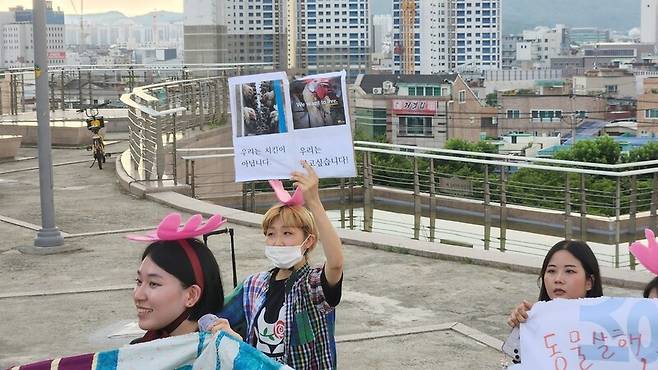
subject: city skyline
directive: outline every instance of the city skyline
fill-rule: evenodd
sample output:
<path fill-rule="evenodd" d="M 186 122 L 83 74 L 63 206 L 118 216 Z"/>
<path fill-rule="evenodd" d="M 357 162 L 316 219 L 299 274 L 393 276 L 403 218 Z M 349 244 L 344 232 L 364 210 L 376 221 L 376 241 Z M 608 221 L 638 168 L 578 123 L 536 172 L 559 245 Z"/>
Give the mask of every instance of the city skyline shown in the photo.
<path fill-rule="evenodd" d="M 136 16 L 145 14 L 154 11 L 167 11 L 183 13 L 183 0 L 160 0 L 156 2 L 137 2 L 129 0 L 115 0 L 111 2 L 100 0 L 84 0 L 84 14 L 90 14 L 107 12 L 112 11 L 118 11 L 127 16 Z M 54 10 L 59 8 L 67 15 L 80 13 L 80 0 L 52 0 Z M 9 7 L 22 6 L 31 10 L 33 2 L 32 0 L 8 0 L 5 7 L 4 5 L 0 11 L 6 11 Z M 74 9 L 72 4 L 76 5 Z"/>

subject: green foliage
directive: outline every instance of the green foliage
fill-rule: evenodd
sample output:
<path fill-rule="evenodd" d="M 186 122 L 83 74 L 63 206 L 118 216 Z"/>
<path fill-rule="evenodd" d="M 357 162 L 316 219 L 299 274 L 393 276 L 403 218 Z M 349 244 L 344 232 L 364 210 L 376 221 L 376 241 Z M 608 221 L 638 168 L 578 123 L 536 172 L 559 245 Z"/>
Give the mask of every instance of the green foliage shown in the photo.
<path fill-rule="evenodd" d="M 614 164 L 619 163 L 621 156 L 621 150 L 620 145 L 608 136 L 602 136 L 592 140 L 584 140 L 578 141 L 569 149 L 559 151 L 553 156 L 556 159 L 593 163 Z"/>
<path fill-rule="evenodd" d="M 498 102 L 497 99 L 497 93 L 495 92 L 491 92 L 493 93 L 487 94 L 486 99 L 486 105 L 489 106 L 496 107 Z"/>
<path fill-rule="evenodd" d="M 628 154 L 625 158 L 624 162 L 628 163 L 645 161 L 656 160 L 658 159 L 658 142 L 652 142 L 635 149 L 630 150 Z"/>

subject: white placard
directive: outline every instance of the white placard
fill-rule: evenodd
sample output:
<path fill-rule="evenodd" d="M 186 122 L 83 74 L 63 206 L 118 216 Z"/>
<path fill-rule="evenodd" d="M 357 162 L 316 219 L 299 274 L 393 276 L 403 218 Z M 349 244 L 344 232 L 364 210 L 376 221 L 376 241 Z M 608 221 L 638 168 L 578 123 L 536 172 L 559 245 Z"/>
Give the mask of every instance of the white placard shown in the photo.
<path fill-rule="evenodd" d="M 640 370 L 658 370 L 658 299 L 622 298 L 601 297 L 597 298 L 568 300 L 562 299 L 536 303 L 530 312 L 527 323 L 521 325 L 521 364 L 509 367 L 510 370 L 567 370 L 574 369 L 605 370 L 635 369 Z"/>
<path fill-rule="evenodd" d="M 289 178 L 291 171 L 301 169 L 300 161 L 305 160 L 315 169 L 319 177 L 356 177 L 356 170 L 349 115 L 345 71 L 309 76 L 289 83 L 285 72 L 279 72 L 229 78 L 229 91 L 232 117 L 233 139 L 235 154 L 236 182 L 246 181 Z"/>

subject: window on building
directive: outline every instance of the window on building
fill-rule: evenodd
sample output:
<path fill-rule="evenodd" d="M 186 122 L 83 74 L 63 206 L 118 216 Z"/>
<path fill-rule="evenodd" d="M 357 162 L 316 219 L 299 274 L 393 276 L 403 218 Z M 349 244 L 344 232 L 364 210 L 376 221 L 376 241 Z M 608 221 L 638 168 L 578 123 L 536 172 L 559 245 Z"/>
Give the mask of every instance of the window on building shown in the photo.
<path fill-rule="evenodd" d="M 650 119 L 658 119 L 658 109 L 649 109 L 645 110 L 645 118 Z"/>
<path fill-rule="evenodd" d="M 562 117 L 562 110 L 532 110 L 531 115 L 533 122 L 559 122 Z"/>
<path fill-rule="evenodd" d="M 520 117 L 520 111 L 518 110 L 514 110 L 508 109 L 507 112 L 506 117 L 509 119 L 519 119 Z"/>
<path fill-rule="evenodd" d="M 616 85 L 605 85 L 606 92 L 609 93 L 617 93 L 618 91 L 618 86 Z"/>
<path fill-rule="evenodd" d="M 409 96 L 416 96 L 416 87 L 410 87 L 409 86 L 408 91 Z"/>
<path fill-rule="evenodd" d="M 432 137 L 432 121 L 431 117 L 417 116 L 399 117 L 399 125 L 398 136 L 417 136 Z"/>
<path fill-rule="evenodd" d="M 460 92 L 459 90 L 459 103 L 465 103 L 465 95 L 466 91 L 465 90 L 461 90 Z"/>

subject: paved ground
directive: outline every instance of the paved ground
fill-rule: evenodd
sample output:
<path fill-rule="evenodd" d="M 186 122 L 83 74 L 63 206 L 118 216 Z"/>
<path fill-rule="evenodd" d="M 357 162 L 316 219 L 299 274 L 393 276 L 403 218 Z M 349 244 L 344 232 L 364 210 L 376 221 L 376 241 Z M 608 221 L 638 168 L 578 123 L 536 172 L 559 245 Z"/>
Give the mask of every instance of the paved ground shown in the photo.
<path fill-rule="evenodd" d="M 15 248 L 31 244 L 36 234 L 28 224 L 40 225 L 39 186 L 36 159 L 0 163 L 0 270 L 3 274 L 0 284 L 0 367 L 51 357 L 111 348 L 124 344 L 136 334 L 108 337 L 132 325 L 135 318 L 131 290 L 142 247 L 124 239 L 125 232 L 111 232 L 131 228 L 151 228 L 172 209 L 122 192 L 116 182 L 113 163 L 108 162 L 102 171 L 88 167 L 90 156 L 84 149 L 57 149 L 54 154 L 55 170 L 55 200 L 58 227 L 72 236 L 66 239 L 67 245 L 79 247 L 78 251 L 58 255 L 40 256 L 22 254 Z M 535 276 L 505 270 L 393 253 L 345 245 L 346 265 L 343 299 L 338 311 L 339 365 L 345 369 L 428 369 L 499 369 L 502 357 L 499 351 L 457 331 L 444 328 L 400 337 L 386 336 L 388 329 L 410 334 L 446 323 L 460 323 L 482 334 L 476 337 L 485 342 L 491 337 L 503 340 L 508 332 L 504 320 L 511 307 L 522 299 L 535 297 L 538 291 Z M 257 229 L 234 225 L 228 225 L 235 228 L 239 277 L 264 269 L 268 266 L 262 252 L 263 237 Z M 225 287 L 231 285 L 228 240 L 218 235 L 209 242 L 220 263 Z M 640 291 L 606 287 L 606 295 L 640 296 Z M 35 157 L 36 149 L 21 149 L 20 156 Z M 110 151 L 123 150 L 127 143 L 121 142 L 108 147 Z M 98 235 L 75 236 L 81 233 L 98 233 Z"/>

